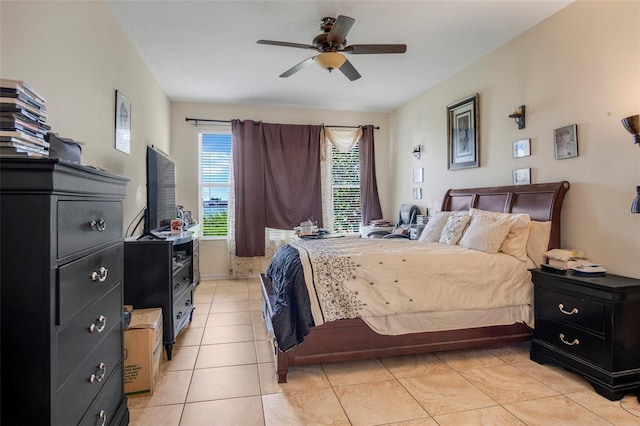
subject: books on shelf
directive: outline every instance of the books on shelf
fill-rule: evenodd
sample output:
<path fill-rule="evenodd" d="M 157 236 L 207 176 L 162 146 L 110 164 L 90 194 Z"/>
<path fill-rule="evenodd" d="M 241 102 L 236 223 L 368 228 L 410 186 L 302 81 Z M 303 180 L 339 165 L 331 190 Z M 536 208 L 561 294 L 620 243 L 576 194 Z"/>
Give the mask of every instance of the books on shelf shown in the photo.
<path fill-rule="evenodd" d="M 23 81 L 0 78 L 0 156 L 21 156 L 44 157 L 48 156 L 50 144 L 45 139 L 47 132 L 52 128 L 46 124 L 47 112 L 44 98 L 34 89 Z"/>

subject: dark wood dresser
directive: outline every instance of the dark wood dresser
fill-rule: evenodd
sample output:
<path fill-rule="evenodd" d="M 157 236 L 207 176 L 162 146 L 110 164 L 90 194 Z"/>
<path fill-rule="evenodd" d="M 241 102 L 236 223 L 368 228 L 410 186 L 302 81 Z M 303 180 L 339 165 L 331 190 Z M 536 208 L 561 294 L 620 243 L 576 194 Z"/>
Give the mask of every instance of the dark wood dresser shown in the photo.
<path fill-rule="evenodd" d="M 1 291 L 0 295 L 1 339 L 0 355 L 1 401 L 0 424 L 5 425 L 126 425 L 130 419 L 124 394 L 122 357 L 123 349 L 122 317 L 123 313 L 123 229 L 122 206 L 128 179 L 98 170 L 53 159 L 0 158 L 0 207 Z"/>
<path fill-rule="evenodd" d="M 194 277 L 196 269 L 194 265 L 194 250 L 197 250 L 197 240 L 190 231 L 168 236 L 162 240 L 154 239 L 147 236 L 138 239 L 134 237 L 125 239 L 124 299 L 126 304 L 132 305 L 134 309 L 149 308 L 161 308 L 163 316 L 163 341 L 167 354 L 167 359 L 171 360 L 173 346 L 180 331 L 191 321 L 194 308 L 193 291 L 195 287 Z"/>
<path fill-rule="evenodd" d="M 598 393 L 611 400 L 621 399 L 627 392 L 640 392 L 640 280 L 609 274 L 604 276 L 588 277 L 534 270 L 532 273 L 535 291 L 535 326 L 530 354 L 530 358 L 538 363 L 553 362 L 581 375 L 590 382 Z"/>

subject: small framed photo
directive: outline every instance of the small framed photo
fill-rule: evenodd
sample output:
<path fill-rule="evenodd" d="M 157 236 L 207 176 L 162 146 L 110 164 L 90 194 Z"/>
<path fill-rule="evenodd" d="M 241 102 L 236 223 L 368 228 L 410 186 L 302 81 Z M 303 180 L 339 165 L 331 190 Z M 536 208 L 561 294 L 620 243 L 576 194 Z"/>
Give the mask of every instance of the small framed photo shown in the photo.
<path fill-rule="evenodd" d="M 116 90 L 115 117 L 115 148 L 127 154 L 130 154 L 131 131 L 131 104 L 123 94 Z"/>
<path fill-rule="evenodd" d="M 557 160 L 575 157 L 579 156 L 578 155 L 577 125 L 573 124 L 568 126 L 562 127 L 554 130 L 554 145 L 555 159 Z"/>
<path fill-rule="evenodd" d="M 414 168 L 413 171 L 413 182 L 416 183 L 422 183 L 424 178 L 423 177 L 423 168 Z"/>
<path fill-rule="evenodd" d="M 531 149 L 530 145 L 531 139 L 522 139 L 513 142 L 513 158 L 517 158 L 529 156 L 531 155 Z"/>
<path fill-rule="evenodd" d="M 479 167 L 479 135 L 480 131 L 479 124 L 479 98 L 477 93 L 473 95 L 461 100 L 447 106 L 448 144 L 448 169 L 453 170 L 467 168 Z"/>
<path fill-rule="evenodd" d="M 420 188 L 413 188 L 413 199 L 422 199 L 422 189 Z"/>
<path fill-rule="evenodd" d="M 517 169 L 513 170 L 513 184 L 515 185 L 519 185 L 530 184 L 531 182 L 531 169 L 529 168 L 520 168 L 522 169 Z"/>

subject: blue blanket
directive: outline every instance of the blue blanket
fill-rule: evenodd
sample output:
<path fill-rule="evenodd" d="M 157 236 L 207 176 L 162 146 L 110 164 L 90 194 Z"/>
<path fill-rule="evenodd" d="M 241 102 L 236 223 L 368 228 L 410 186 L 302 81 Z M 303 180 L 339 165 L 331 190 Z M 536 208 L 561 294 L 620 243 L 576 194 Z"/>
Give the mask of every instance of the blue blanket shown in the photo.
<path fill-rule="evenodd" d="M 271 280 L 277 298 L 271 320 L 279 349 L 284 351 L 288 350 L 301 343 L 308 334 L 314 323 L 311 313 L 308 291 L 306 287 L 298 250 L 290 245 L 285 245 L 278 250 L 272 260 L 266 274 Z"/>

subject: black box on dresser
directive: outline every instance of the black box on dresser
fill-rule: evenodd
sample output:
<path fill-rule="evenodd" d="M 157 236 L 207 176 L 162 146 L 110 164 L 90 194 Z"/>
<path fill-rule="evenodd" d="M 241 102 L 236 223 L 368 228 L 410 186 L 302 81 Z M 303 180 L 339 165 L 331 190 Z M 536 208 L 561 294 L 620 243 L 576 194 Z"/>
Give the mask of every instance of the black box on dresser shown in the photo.
<path fill-rule="evenodd" d="M 69 425 L 82 424 L 127 425 L 130 418 L 123 386 L 123 337 L 122 333 L 123 275 L 122 201 L 125 197 L 128 178 L 114 175 L 96 169 L 54 159 L 0 158 L 0 238 L 1 260 L 0 276 L 1 338 L 0 355 L 1 399 L 0 424 L 5 425 Z"/>
<path fill-rule="evenodd" d="M 580 276 L 569 273 L 557 273 L 534 270 L 531 275 L 534 283 L 535 325 L 530 355 L 531 359 L 539 363 L 553 362 L 581 375 L 590 382 L 598 393 L 611 400 L 621 399 L 627 393 L 640 392 L 640 333 L 638 329 L 640 322 L 640 280 L 611 274 L 600 276 Z"/>

